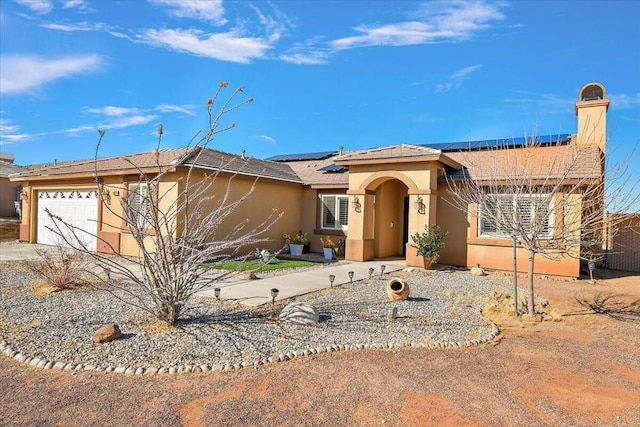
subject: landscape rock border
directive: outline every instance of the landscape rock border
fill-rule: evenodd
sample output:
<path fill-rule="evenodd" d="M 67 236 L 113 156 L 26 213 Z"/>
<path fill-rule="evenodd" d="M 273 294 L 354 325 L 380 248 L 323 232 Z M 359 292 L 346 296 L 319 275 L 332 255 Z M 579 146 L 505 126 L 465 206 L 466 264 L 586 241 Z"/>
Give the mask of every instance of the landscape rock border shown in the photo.
<path fill-rule="evenodd" d="M 492 331 L 484 337 L 463 342 L 456 342 L 450 341 L 425 344 L 412 342 L 408 345 L 392 343 L 384 344 L 365 344 L 335 345 L 302 351 L 296 350 L 251 361 L 245 361 L 241 363 L 220 363 L 212 365 L 205 364 L 196 366 L 187 365 L 155 367 L 138 367 L 108 366 L 104 367 L 85 364 L 73 364 L 60 361 L 52 361 L 25 355 L 11 347 L 5 340 L 0 338 L 0 351 L 7 357 L 30 367 L 46 370 L 59 370 L 65 372 L 92 371 L 130 375 L 141 375 L 201 373 L 237 370 L 249 367 L 257 368 L 258 366 L 287 361 L 292 359 L 310 355 L 343 351 L 382 349 L 419 348 L 434 350 L 450 348 L 462 348 L 476 346 L 490 342 L 500 333 L 496 323 L 490 322 Z"/>

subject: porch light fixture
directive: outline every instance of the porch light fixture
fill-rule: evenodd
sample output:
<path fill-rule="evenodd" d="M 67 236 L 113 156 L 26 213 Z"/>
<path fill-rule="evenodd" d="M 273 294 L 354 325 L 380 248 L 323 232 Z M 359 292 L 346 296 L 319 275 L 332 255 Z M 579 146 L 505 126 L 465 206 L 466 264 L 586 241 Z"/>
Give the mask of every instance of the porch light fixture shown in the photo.
<path fill-rule="evenodd" d="M 221 290 L 221 288 L 217 287 L 214 290 L 214 294 L 216 299 L 218 300 L 220 296 Z"/>
<path fill-rule="evenodd" d="M 386 269 L 386 265 L 382 265 L 380 266 L 381 270 L 381 275 L 380 277 L 382 278 L 384 274 L 384 270 Z"/>
<path fill-rule="evenodd" d="M 275 299 L 279 293 L 279 290 L 276 288 L 272 288 L 271 290 L 272 304 L 275 303 Z"/>
<path fill-rule="evenodd" d="M 374 272 L 374 268 L 369 268 L 368 270 L 369 276 L 369 280 L 371 280 L 373 272 Z"/>
<path fill-rule="evenodd" d="M 353 271 L 349 271 L 348 274 L 350 281 L 351 284 L 353 281 L 354 273 Z"/>
<path fill-rule="evenodd" d="M 423 199 L 421 195 L 418 195 L 414 204 L 415 209 L 421 214 L 424 214 L 425 212 L 425 205 Z"/>
<path fill-rule="evenodd" d="M 102 197 L 107 204 L 110 204 L 111 200 L 111 196 L 110 192 L 108 188 L 103 188 L 103 189 L 101 192 Z"/>
<path fill-rule="evenodd" d="M 361 204 L 358 196 L 356 195 L 354 195 L 352 201 L 353 206 L 355 211 L 358 212 L 360 212 L 361 208 Z"/>
<path fill-rule="evenodd" d="M 335 280 L 335 275 L 331 274 L 333 275 L 329 275 L 330 286 L 333 287 L 333 284 Z"/>
<path fill-rule="evenodd" d="M 21 200 L 28 201 L 28 193 L 24 188 L 20 194 Z"/>

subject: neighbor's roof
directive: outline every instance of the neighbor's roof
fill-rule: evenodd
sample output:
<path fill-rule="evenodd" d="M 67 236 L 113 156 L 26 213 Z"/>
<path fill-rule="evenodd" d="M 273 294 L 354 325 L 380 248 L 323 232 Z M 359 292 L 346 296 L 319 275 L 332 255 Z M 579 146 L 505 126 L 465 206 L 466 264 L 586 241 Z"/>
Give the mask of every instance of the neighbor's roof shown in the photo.
<path fill-rule="evenodd" d="M 93 176 L 97 169 L 98 176 L 131 174 L 140 172 L 155 172 L 159 166 L 163 168 L 176 167 L 192 164 L 197 150 L 182 148 L 181 149 L 161 150 L 107 158 L 91 159 L 32 166 L 28 170 L 12 175 L 11 180 L 45 180 L 53 178 L 80 177 Z M 218 169 L 229 172 L 302 183 L 295 173 L 287 165 L 268 161 L 251 158 L 242 159 L 240 156 L 215 150 L 205 149 L 197 159 L 195 166 L 207 169 Z"/>
<path fill-rule="evenodd" d="M 7 177 L 12 174 L 24 171 L 27 169 L 24 167 L 20 166 L 10 163 L 4 161 L 0 161 L 0 177 Z"/>
<path fill-rule="evenodd" d="M 549 178 L 584 179 L 595 179 L 600 178 L 602 173 L 601 166 L 602 153 L 597 146 L 579 146 L 575 144 L 567 145 L 548 145 L 507 149 L 494 149 L 474 151 L 463 151 L 446 153 L 452 158 L 464 166 L 464 168 L 449 173 L 449 178 L 459 179 L 468 177 L 478 181 L 495 181 L 526 177 L 539 180 Z"/>

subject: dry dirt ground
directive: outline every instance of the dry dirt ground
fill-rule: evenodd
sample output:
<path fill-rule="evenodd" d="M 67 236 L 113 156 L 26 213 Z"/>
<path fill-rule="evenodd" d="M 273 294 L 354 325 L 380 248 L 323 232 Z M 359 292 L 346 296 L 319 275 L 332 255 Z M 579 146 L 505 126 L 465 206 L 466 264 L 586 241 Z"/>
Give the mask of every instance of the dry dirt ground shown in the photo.
<path fill-rule="evenodd" d="M 54 371 L 36 370 L 0 356 L 0 425 L 49 426 L 180 426 L 375 426 L 640 426 L 640 307 L 630 303 L 640 300 L 640 276 L 627 276 L 589 282 L 537 281 L 537 293 L 549 300 L 548 310 L 558 321 L 522 324 L 509 317 L 496 319 L 502 332 L 492 344 L 471 348 L 437 350 L 419 349 L 350 351 L 310 356 L 256 369 L 199 375 L 141 377 L 83 372 L 76 375 Z M 591 303 L 599 314 L 584 304 Z"/>

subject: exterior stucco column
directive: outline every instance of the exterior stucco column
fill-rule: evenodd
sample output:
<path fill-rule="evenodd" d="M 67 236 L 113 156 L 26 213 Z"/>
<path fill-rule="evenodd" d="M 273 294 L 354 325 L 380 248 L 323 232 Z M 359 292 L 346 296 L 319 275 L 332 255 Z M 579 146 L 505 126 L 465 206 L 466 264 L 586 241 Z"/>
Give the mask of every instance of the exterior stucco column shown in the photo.
<path fill-rule="evenodd" d="M 372 193 L 360 190 L 346 192 L 349 196 L 349 221 L 345 253 L 345 259 L 353 261 L 364 261 L 373 259 L 375 255 L 374 250 L 374 238 L 373 234 L 374 224 L 374 194 Z"/>
<path fill-rule="evenodd" d="M 412 241 L 411 236 L 417 233 L 422 233 L 427 225 L 436 223 L 437 191 L 428 189 L 418 189 L 409 191 L 409 198 L 408 233 L 409 237 L 406 246 L 406 262 L 408 266 L 424 267 L 423 257 L 416 255 L 416 249 L 411 245 Z"/>

